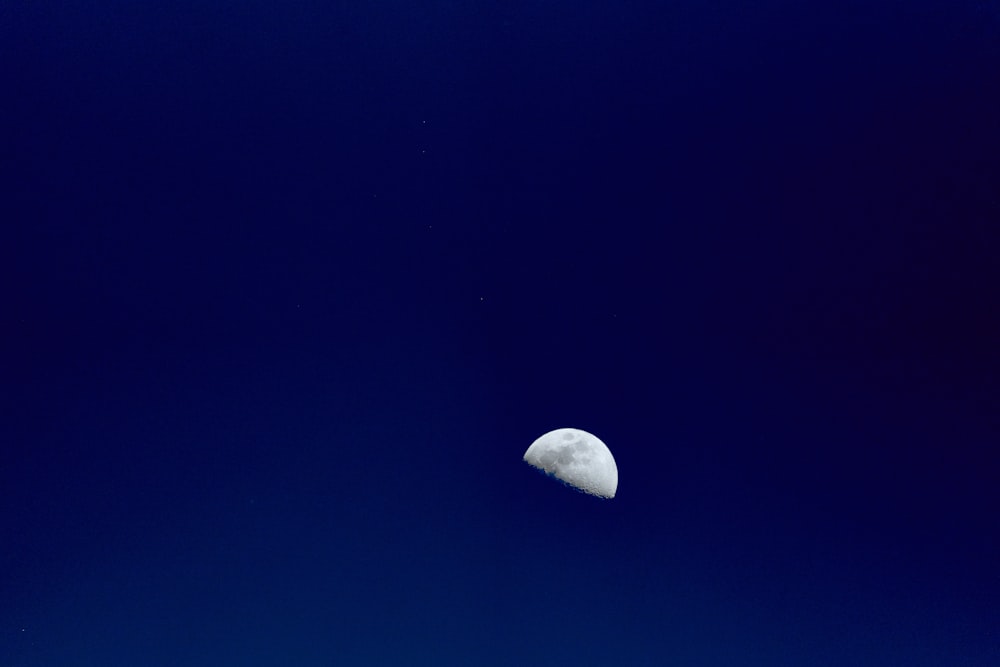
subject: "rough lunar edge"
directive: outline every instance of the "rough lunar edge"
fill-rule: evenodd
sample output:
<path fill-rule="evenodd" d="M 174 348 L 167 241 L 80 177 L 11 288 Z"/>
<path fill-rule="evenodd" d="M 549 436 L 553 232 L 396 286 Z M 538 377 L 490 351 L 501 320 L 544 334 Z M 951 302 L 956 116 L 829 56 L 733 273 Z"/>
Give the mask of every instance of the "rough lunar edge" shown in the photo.
<path fill-rule="evenodd" d="M 594 491 L 576 486 L 558 477 L 555 473 L 544 469 L 543 467 L 534 465 L 525 458 L 521 459 L 532 468 L 544 476 L 553 479 L 562 485 L 579 493 L 585 495 L 603 500 L 611 500 L 616 496 L 610 496 L 594 492 Z"/>

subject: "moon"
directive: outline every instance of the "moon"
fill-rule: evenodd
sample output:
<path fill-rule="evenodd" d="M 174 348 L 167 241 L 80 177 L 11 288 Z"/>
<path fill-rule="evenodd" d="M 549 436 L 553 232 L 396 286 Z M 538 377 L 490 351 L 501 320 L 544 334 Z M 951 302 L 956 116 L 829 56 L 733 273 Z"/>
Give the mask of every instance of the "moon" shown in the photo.
<path fill-rule="evenodd" d="M 616 462 L 608 447 L 596 436 L 583 430 L 572 428 L 561 428 L 546 433 L 534 441 L 524 454 L 523 460 L 530 465 L 583 492 L 602 498 L 609 499 L 615 496 L 618 483 L 618 472 Z"/>

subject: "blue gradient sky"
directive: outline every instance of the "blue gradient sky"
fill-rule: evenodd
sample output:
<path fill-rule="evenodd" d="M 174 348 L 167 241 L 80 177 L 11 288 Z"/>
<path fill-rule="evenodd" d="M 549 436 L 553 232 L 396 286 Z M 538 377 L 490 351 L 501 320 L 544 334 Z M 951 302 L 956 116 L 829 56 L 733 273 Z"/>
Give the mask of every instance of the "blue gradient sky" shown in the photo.
<path fill-rule="evenodd" d="M 689 3 L 684 2 L 242 3 L 10 2 L 0 8 L 2 230 L 3 340 L 0 371 L 0 667 L 302 665 L 994 666 L 999 664 L 1000 341 L 1000 11 L 994 1 Z M 591 430 L 613 449 L 621 475 L 617 498 L 604 502 L 553 483 L 520 462 L 535 437 L 563 425 Z"/>

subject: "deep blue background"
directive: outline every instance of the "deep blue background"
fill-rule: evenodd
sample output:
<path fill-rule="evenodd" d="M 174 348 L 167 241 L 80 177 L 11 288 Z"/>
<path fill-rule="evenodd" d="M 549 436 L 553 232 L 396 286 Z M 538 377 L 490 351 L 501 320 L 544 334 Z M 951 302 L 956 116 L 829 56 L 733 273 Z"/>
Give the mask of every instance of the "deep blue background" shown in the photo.
<path fill-rule="evenodd" d="M 3 190 L 0 248 L 0 666 L 451 665 L 720 665 L 1000 665 L 1000 466 L 1000 5 L 992 0 L 492 2 L 12 2 L 0 3 L 0 162 Z M 590 429 L 611 446 L 621 471 L 618 498 L 603 502 L 547 481 L 519 460 L 537 435 L 562 425 Z"/>

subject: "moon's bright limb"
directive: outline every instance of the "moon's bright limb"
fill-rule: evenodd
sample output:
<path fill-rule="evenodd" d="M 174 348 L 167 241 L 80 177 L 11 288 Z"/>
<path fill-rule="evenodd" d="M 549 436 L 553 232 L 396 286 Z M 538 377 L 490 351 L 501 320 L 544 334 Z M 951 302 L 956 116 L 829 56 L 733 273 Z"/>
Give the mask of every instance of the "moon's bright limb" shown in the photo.
<path fill-rule="evenodd" d="M 533 442 L 524 455 L 524 461 L 537 468 L 579 490 L 603 498 L 614 498 L 618 483 L 618 472 L 616 463 L 606 444 L 591 433 L 576 428 L 561 428 L 546 433 Z"/>

